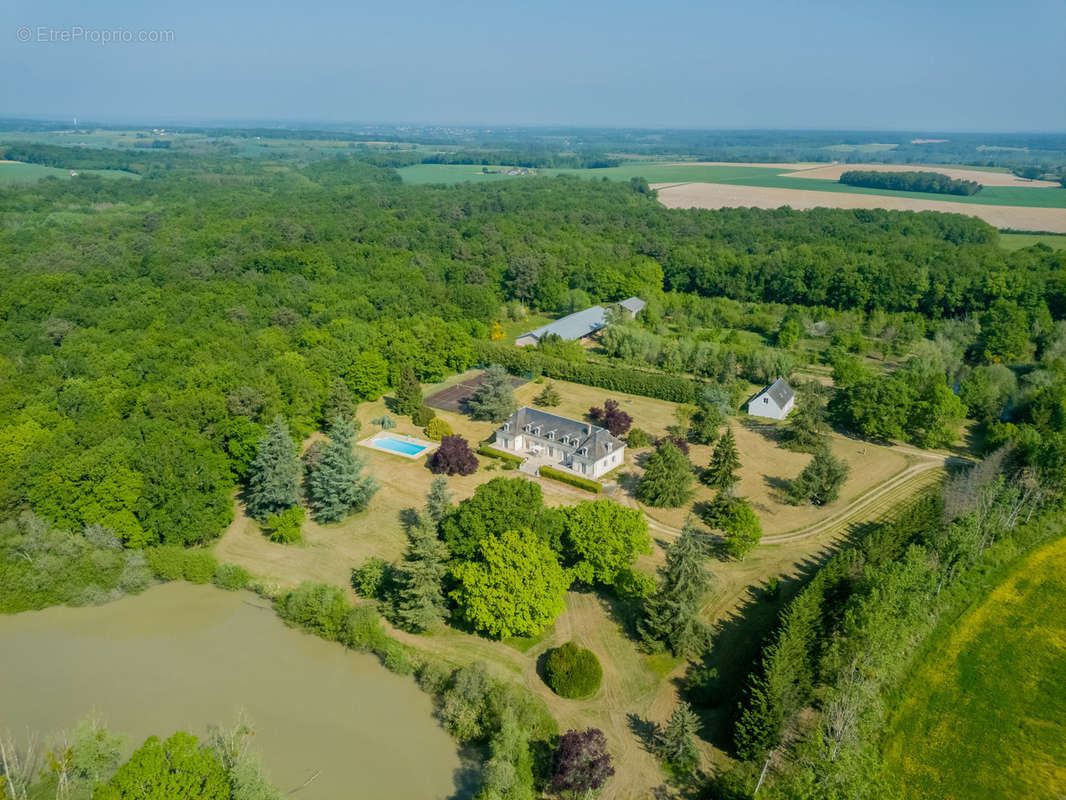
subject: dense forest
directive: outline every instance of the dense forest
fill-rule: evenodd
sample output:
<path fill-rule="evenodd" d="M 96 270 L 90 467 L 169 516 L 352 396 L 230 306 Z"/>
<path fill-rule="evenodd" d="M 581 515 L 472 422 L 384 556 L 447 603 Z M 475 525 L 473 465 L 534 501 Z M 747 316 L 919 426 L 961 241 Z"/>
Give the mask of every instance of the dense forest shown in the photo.
<path fill-rule="evenodd" d="M 0 467 L 0 505 L 6 515 L 26 506 L 63 527 L 105 523 L 128 544 L 202 542 L 218 535 L 231 518 L 230 492 L 244 477 L 264 425 L 280 412 L 301 437 L 322 423 L 334 378 L 340 378 L 356 400 L 378 397 L 396 382 L 401 364 L 411 364 L 419 381 L 432 382 L 473 365 L 504 303 L 554 312 L 576 291 L 593 303 L 634 295 L 658 298 L 663 291 L 874 312 L 914 312 L 928 320 L 972 313 L 1000 321 L 996 341 L 985 342 L 989 360 L 1019 360 L 1031 355 L 1030 335 L 1043 329 L 1037 348 L 1050 347 L 1052 322 L 1066 312 L 1065 255 L 1038 248 L 1009 253 L 997 248 L 995 230 L 963 216 L 872 211 L 670 211 L 635 187 L 558 178 L 494 186 L 410 187 L 399 185 L 394 172 L 355 161 L 336 161 L 282 173 L 236 162 L 220 172 L 187 166 L 149 174 L 140 181 L 49 181 L 0 192 L 6 281 L 0 291 Z M 1052 408 L 1038 415 L 1043 427 L 1057 429 L 1064 424 Z M 1063 381 L 1051 370 L 1051 387 Z"/>
<path fill-rule="evenodd" d="M 901 172 L 887 172 L 872 170 L 850 170 L 843 173 L 839 179 L 840 183 L 854 186 L 905 191 L 925 192 L 969 196 L 981 191 L 981 185 L 975 181 L 955 179 L 943 174 L 929 171 Z"/>

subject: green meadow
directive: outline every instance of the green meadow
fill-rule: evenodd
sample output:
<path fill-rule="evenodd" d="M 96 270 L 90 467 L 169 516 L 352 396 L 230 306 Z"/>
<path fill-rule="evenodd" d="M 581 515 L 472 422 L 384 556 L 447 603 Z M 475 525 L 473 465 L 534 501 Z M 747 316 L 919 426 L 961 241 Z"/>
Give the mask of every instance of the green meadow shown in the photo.
<path fill-rule="evenodd" d="M 935 634 L 900 694 L 903 699 L 890 720 L 884 753 L 886 775 L 904 799 L 981 800 L 988 798 L 1059 798 L 1066 795 L 1066 634 L 1066 537 L 1023 558 L 985 598 Z"/>
<path fill-rule="evenodd" d="M 0 185 L 14 183 L 23 183 L 35 181 L 47 177 L 53 177 L 67 180 L 71 178 L 69 169 L 51 167 L 35 164 L 15 162 L 17 163 L 0 163 Z M 79 175 L 95 175 L 112 179 L 124 178 L 139 179 L 140 175 L 116 170 L 107 170 L 90 169 L 77 171 Z"/>
<path fill-rule="evenodd" d="M 1066 249 L 1066 235 L 1058 234 L 1000 233 L 1000 245 L 1008 250 L 1018 250 L 1038 244 L 1043 244 L 1057 250 Z"/>

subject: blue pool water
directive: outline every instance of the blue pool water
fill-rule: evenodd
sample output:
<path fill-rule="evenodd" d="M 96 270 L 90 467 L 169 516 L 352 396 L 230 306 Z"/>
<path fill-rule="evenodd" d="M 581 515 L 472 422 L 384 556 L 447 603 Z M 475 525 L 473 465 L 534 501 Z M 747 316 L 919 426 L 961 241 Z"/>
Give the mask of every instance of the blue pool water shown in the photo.
<path fill-rule="evenodd" d="M 416 455 L 427 449 L 428 445 L 419 444 L 389 437 L 385 437 L 374 440 L 374 446 L 379 448 L 406 455 Z"/>

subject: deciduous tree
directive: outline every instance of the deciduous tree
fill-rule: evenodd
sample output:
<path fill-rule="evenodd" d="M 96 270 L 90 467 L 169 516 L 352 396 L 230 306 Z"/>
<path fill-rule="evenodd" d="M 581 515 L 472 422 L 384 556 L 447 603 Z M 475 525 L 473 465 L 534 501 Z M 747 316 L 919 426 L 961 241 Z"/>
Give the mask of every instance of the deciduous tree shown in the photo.
<path fill-rule="evenodd" d="M 620 573 L 632 566 L 638 554 L 651 554 L 651 541 L 647 531 L 647 522 L 639 509 L 628 509 L 610 500 L 587 501 L 563 510 L 565 522 L 564 547 L 572 566 L 574 577 L 587 583 L 595 582 L 609 586 L 613 586 Z"/>
<path fill-rule="evenodd" d="M 488 536 L 479 543 L 479 560 L 459 563 L 451 569 L 458 586 L 451 594 L 458 606 L 460 615 L 476 629 L 498 638 L 534 635 L 554 620 L 565 608 L 564 598 L 572 578 L 560 565 L 554 552 L 542 539 L 528 529 Z"/>
<path fill-rule="evenodd" d="M 602 788 L 606 782 L 615 772 L 606 745 L 606 738 L 600 729 L 591 728 L 584 731 L 569 730 L 561 736 L 552 759 L 551 790 L 556 793 L 568 795 L 574 798 L 583 797 Z"/>
<path fill-rule="evenodd" d="M 477 470 L 479 461 L 476 456 L 470 448 L 465 438 L 459 435 L 442 436 L 440 445 L 430 458 L 429 468 L 434 474 L 457 475 L 471 475 Z"/>

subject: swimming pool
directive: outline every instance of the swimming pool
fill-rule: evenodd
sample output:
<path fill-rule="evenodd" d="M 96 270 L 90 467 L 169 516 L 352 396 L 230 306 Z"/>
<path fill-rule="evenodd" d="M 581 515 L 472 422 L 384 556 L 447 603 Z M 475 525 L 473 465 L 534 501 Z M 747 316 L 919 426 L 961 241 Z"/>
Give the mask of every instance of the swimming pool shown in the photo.
<path fill-rule="evenodd" d="M 429 445 L 420 444 L 390 437 L 381 437 L 373 440 L 373 446 L 408 456 L 412 456 L 417 455 L 426 450 Z"/>

